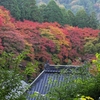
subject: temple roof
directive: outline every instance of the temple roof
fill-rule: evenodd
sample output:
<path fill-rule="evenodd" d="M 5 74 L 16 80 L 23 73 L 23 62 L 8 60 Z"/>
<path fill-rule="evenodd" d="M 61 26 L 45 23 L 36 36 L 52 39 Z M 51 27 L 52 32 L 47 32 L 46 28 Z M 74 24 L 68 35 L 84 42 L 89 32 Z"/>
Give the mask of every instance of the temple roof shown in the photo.
<path fill-rule="evenodd" d="M 77 66 L 71 65 L 51 65 L 47 64 L 46 63 L 45 68 L 40 74 L 31 84 L 31 86 L 29 90 L 28 91 L 28 100 L 37 100 L 35 98 L 31 98 L 30 95 L 33 94 L 35 93 L 33 92 L 37 92 L 43 95 L 47 94 L 51 88 L 55 86 L 59 86 L 59 84 L 65 80 L 66 77 L 67 81 L 70 79 L 70 74 L 71 74 L 73 69 L 76 70 L 77 70 L 81 67 Z"/>

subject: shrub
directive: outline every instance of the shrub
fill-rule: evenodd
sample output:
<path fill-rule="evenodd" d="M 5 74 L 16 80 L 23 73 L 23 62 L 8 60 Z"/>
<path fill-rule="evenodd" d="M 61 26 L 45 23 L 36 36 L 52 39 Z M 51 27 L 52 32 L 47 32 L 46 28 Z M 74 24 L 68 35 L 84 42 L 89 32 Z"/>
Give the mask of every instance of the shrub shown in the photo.
<path fill-rule="evenodd" d="M 22 82 L 23 78 L 21 74 L 21 72 L 19 66 L 20 62 L 22 61 L 25 56 L 26 53 L 24 51 L 23 53 L 18 55 L 19 56 L 15 56 L 13 53 L 9 53 L 3 52 L 0 56 L 0 100 L 26 100 L 26 98 L 23 94 L 22 96 L 23 92 L 25 92 L 25 87 L 22 86 L 23 83 Z"/>

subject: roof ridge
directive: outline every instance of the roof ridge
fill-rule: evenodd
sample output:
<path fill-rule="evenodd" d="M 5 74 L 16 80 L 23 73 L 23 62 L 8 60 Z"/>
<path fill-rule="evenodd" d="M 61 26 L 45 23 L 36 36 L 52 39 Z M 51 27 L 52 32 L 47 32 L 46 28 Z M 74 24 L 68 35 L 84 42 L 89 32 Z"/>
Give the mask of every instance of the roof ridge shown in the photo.
<path fill-rule="evenodd" d="M 57 65 L 47 64 L 47 66 L 46 64 L 44 68 L 46 68 L 44 69 L 48 71 L 49 70 L 58 70 L 70 68 L 78 68 L 82 66 L 70 65 Z"/>

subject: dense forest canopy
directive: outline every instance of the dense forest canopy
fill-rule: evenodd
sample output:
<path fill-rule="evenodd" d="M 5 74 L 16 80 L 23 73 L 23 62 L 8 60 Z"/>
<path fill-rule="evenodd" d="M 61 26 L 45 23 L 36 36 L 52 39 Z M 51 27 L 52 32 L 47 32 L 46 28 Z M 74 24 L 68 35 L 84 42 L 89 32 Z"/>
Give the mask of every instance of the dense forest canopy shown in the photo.
<path fill-rule="evenodd" d="M 29 21 L 30 20 L 17 21 L 12 17 L 11 16 L 9 11 L 3 7 L 1 5 L 0 10 L 0 51 L 12 52 L 16 53 L 16 54 L 20 53 L 27 48 L 30 49 L 30 54 L 27 55 L 27 59 L 28 61 L 32 61 L 36 60 L 43 63 L 43 62 L 45 63 L 47 59 L 48 61 L 49 59 L 50 63 L 57 64 L 70 64 L 75 62 L 80 58 L 85 61 L 93 58 L 96 52 L 100 52 L 99 49 L 100 45 L 99 44 L 100 34 L 100 30 L 95 30 L 91 28 L 84 28 L 74 27 L 67 25 L 63 26 L 56 22 L 46 22 L 42 23 Z M 69 13 L 71 14 L 70 10 Z"/>
<path fill-rule="evenodd" d="M 96 12 L 97 13 L 97 17 L 100 21 L 100 0 L 53 0 L 58 3 L 57 4 L 61 7 L 65 7 L 65 8 L 70 10 L 74 13 L 75 13 L 79 10 L 82 9 L 86 10 L 87 13 Z M 44 4 L 48 4 L 50 0 L 36 0 L 37 4 L 39 5 Z"/>
<path fill-rule="evenodd" d="M 73 0 L 73 4 L 71 0 L 70 0 L 68 4 L 68 0 L 67 1 L 66 3 L 61 1 L 62 0 L 52 0 L 48 1 L 48 3 L 45 1 L 43 1 L 47 3 L 48 4 L 43 4 L 43 3 L 40 5 L 36 5 L 41 1 L 29 0 L 11 0 L 13 1 L 9 0 L 0 0 L 0 5 L 5 7 L 6 8 L 10 11 L 12 16 L 18 20 L 23 21 L 24 19 L 36 22 L 57 22 L 62 25 L 66 25 L 67 24 L 73 26 L 77 26 L 81 28 L 88 27 L 96 29 L 100 27 L 99 22 L 97 15 L 98 15 L 96 11 L 91 9 L 91 10 L 90 9 L 88 13 L 86 8 L 85 10 L 85 4 L 90 4 L 90 7 L 91 5 L 93 9 L 93 4 L 91 4 L 87 1 L 88 2 L 84 1 L 81 1 L 81 5 L 80 2 L 78 4 L 82 6 L 83 7 L 80 7 L 76 6 L 76 8 L 74 7 L 76 3 L 74 2 L 77 2 Z M 73 9 L 68 8 L 59 6 L 60 3 L 63 3 L 69 5 L 67 6 L 72 6 Z M 75 11 L 72 10 L 74 9 Z M 89 9 L 89 6 L 88 7 Z"/>
<path fill-rule="evenodd" d="M 36 74 L 37 76 L 39 70 L 38 68 L 39 64 L 40 64 L 44 65 L 47 60 L 51 64 L 63 64 L 68 65 L 66 64 L 81 65 L 85 65 L 85 62 L 91 62 L 95 57 L 96 52 L 99 59 L 100 59 L 100 55 L 98 53 L 100 53 L 100 35 L 99 24 L 95 12 L 92 12 L 88 13 L 83 7 L 75 13 L 68 9 L 62 8 L 56 3 L 59 0 L 54 1 L 55 0 L 51 0 L 47 5 L 42 4 L 44 5 L 37 6 L 35 0 L 0 0 L 0 54 L 0 71 L 1 77 L 0 84 L 1 88 L 0 93 L 1 99 L 4 100 L 6 95 L 10 95 L 11 97 L 11 90 L 15 88 L 15 86 L 18 86 L 22 78 L 23 77 L 17 77 L 23 75 L 24 70 L 25 72 L 25 77 L 26 79 L 26 75 L 34 75 L 33 72 L 36 72 L 35 76 Z M 87 94 L 91 96 L 92 96 L 92 92 L 94 94 L 94 90 L 96 90 L 96 95 L 95 97 L 98 98 L 97 94 L 99 94 L 97 90 L 100 85 L 95 83 L 99 83 L 100 76 L 95 80 L 91 81 L 91 79 L 86 83 L 86 88 L 85 86 L 87 92 L 82 91 Z M 79 0 L 72 0 L 63 0 L 68 3 L 72 3 L 73 5 L 76 1 L 80 4 Z M 95 61 L 97 66 L 99 68 L 96 72 L 96 75 L 98 71 L 100 72 L 100 64 L 99 65 L 100 60 L 97 61 Z M 20 99 L 14 99 L 17 100 L 25 100 L 21 95 Z M 78 89 L 85 89 L 82 87 L 80 88 L 78 83 Z M 93 87 L 89 90 L 87 86 L 91 87 L 92 84 Z M 95 3 L 99 3 L 99 0 L 95 0 Z M 82 84 L 83 85 L 84 82 L 79 80 Z M 84 0 L 82 3 L 86 4 Z M 27 51 L 29 53 L 27 53 L 23 51 Z M 92 83 L 88 86 L 87 84 Z M 63 2 L 60 0 L 59 1 L 59 2 Z M 94 88 L 97 85 L 96 89 Z M 4 83 L 7 82 L 7 84 Z M 65 91 L 65 86 L 64 89 Z M 69 92 L 64 92 L 67 93 Z"/>

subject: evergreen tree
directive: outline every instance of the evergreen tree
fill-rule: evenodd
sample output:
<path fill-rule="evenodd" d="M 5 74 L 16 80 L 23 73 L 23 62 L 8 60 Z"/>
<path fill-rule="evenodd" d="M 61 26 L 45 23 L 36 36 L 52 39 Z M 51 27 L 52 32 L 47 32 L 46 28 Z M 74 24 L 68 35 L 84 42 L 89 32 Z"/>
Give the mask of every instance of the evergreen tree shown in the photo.
<path fill-rule="evenodd" d="M 12 16 L 18 20 L 22 20 L 27 19 L 28 20 L 37 21 L 41 22 L 41 18 L 42 19 L 40 14 L 41 14 L 38 8 L 38 6 L 36 6 L 36 1 L 34 0 L 0 0 L 0 5 L 1 5 L 8 9 L 9 10 L 10 10 Z"/>
<path fill-rule="evenodd" d="M 44 17 L 43 19 L 44 14 L 43 16 L 44 13 L 43 13 L 46 6 L 47 5 L 43 4 L 39 6 L 39 9 L 41 18 L 40 22 L 44 22 Z"/>
<path fill-rule="evenodd" d="M 69 9 L 67 12 L 67 21 L 69 24 L 70 25 L 74 25 L 75 16 L 74 15 Z"/>
<path fill-rule="evenodd" d="M 82 9 L 80 10 L 76 13 L 75 24 L 75 26 L 77 26 L 81 28 L 86 27 L 88 27 L 88 21 L 89 17 L 85 10 Z"/>
<path fill-rule="evenodd" d="M 89 17 L 88 26 L 88 27 L 92 27 L 90 28 L 96 29 L 98 26 L 99 25 L 95 12 L 92 12 Z"/>
<path fill-rule="evenodd" d="M 68 11 L 64 8 L 60 10 L 62 11 L 64 18 L 64 24 L 67 24 L 73 26 L 74 24 L 75 17 L 73 13 L 69 10 Z"/>
<path fill-rule="evenodd" d="M 48 4 L 46 8 L 45 8 L 43 13 L 44 21 L 51 22 L 57 22 L 63 25 L 64 24 L 63 20 L 64 22 L 64 18 L 60 8 L 59 7 L 54 0 L 51 0 Z"/>
<path fill-rule="evenodd" d="M 35 21 L 40 21 L 40 19 L 41 21 L 40 12 L 37 6 L 36 5 L 36 1 L 34 0 L 17 0 L 19 7 L 19 8 L 21 12 L 21 20 L 25 19 Z"/>
<path fill-rule="evenodd" d="M 28 1 L 26 0 L 17 0 L 19 8 L 21 12 L 21 19 L 20 17 L 21 20 L 25 19 L 29 19 L 30 14 L 29 5 Z"/>
<path fill-rule="evenodd" d="M 30 12 L 30 14 L 29 19 L 33 21 L 39 21 L 40 19 L 40 13 L 38 7 L 36 5 L 36 1 L 34 0 L 27 0 L 28 6 L 28 12 Z"/>
<path fill-rule="evenodd" d="M 0 5 L 2 5 L 3 6 L 9 10 L 10 10 L 12 16 L 16 18 L 18 20 L 19 20 L 21 16 L 20 13 L 20 9 L 19 9 L 17 0 L 0 0 Z"/>

